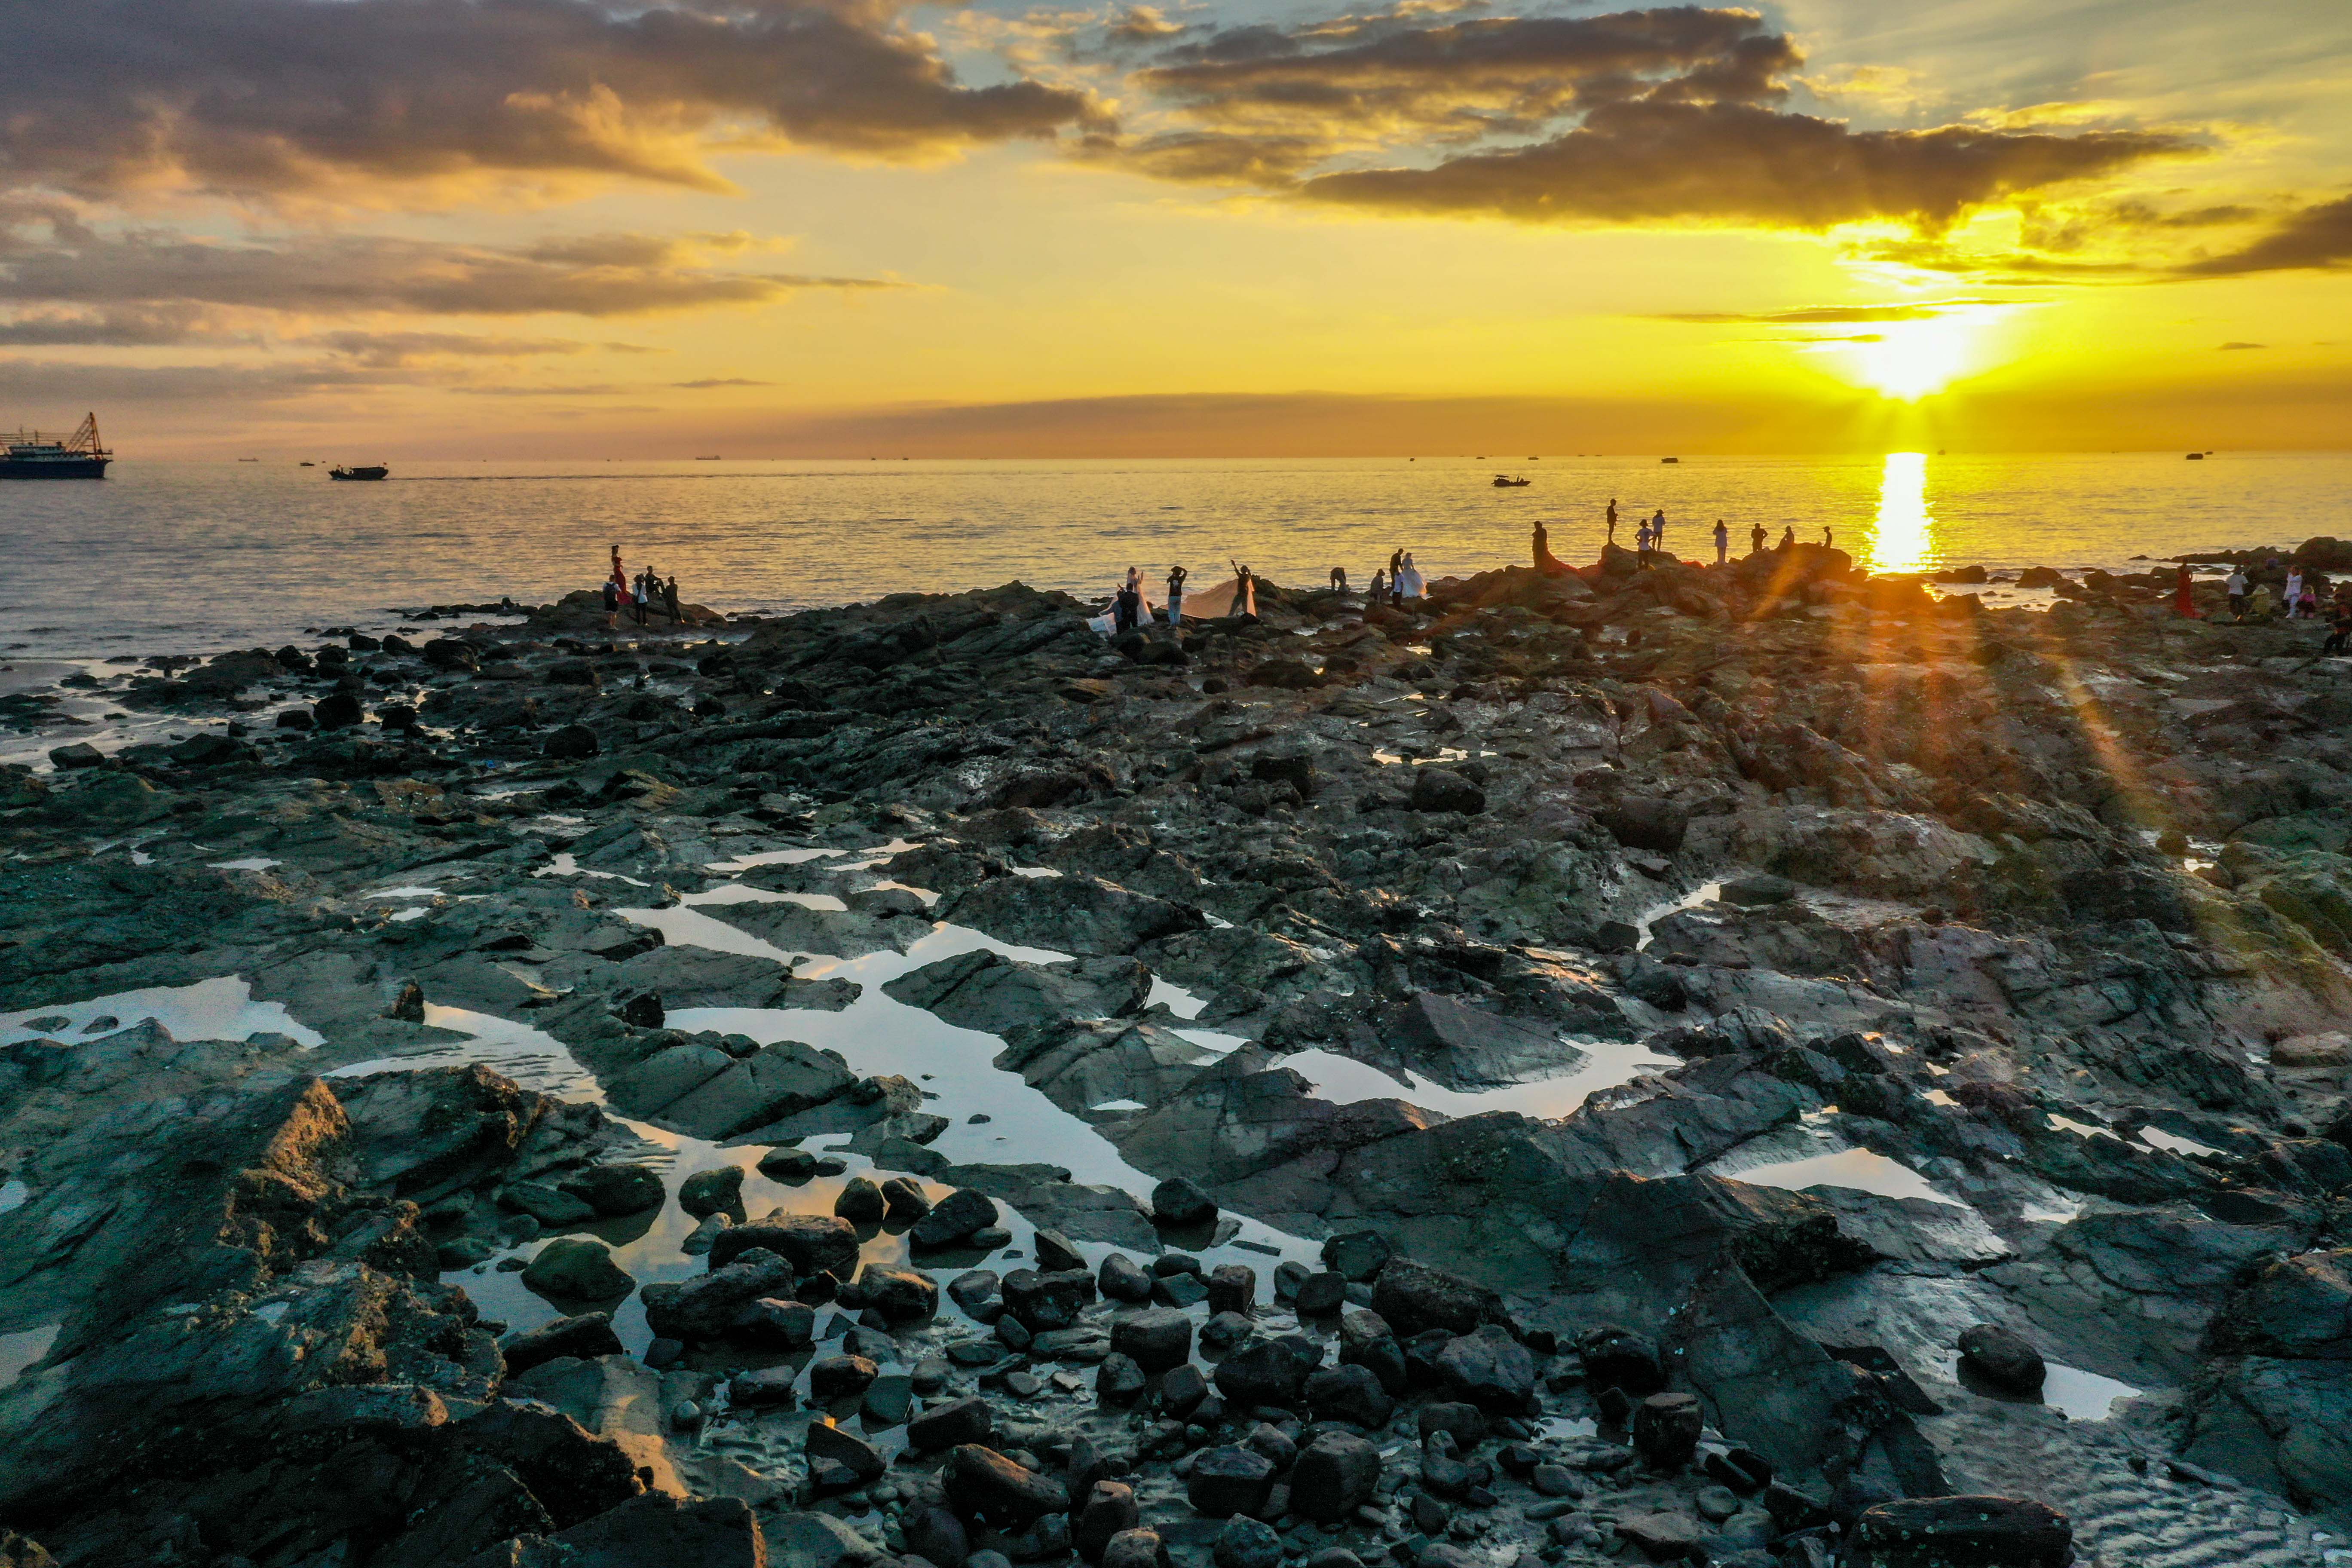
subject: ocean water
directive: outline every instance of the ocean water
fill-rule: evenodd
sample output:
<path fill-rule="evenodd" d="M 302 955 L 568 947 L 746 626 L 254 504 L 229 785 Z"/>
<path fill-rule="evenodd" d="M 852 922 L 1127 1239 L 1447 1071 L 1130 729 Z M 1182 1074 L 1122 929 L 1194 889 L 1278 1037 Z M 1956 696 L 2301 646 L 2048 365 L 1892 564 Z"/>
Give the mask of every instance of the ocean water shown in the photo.
<path fill-rule="evenodd" d="M 603 581 L 610 545 L 678 579 L 684 598 L 728 610 L 771 610 L 856 601 L 901 590 L 953 591 L 1010 581 L 1100 595 L 1133 564 L 1157 579 L 1176 561 L 1207 583 L 1238 559 L 1277 583 L 1318 582 L 1341 564 L 1360 589 L 1392 549 L 1410 550 L 1431 579 L 1528 560 L 1530 526 L 1543 519 L 1562 558 L 1591 559 L 1610 498 L 1619 500 L 1621 542 L 1655 508 L 1668 514 L 1668 546 L 1685 557 L 1710 556 L 1713 521 L 1726 519 L 1741 551 L 1751 525 L 1834 541 L 1876 571 L 1912 571 L 1949 564 L 2118 568 L 2188 548 L 2293 542 L 2315 534 L 2352 535 L 2352 454 L 1946 456 L 1903 454 L 1824 458 L 1501 457 L 1417 459 L 404 463 L 382 484 L 341 484 L 292 464 L 119 462 L 106 481 L 0 485 L 0 652 L 74 657 L 192 652 L 268 644 L 327 625 L 391 627 L 407 608 L 459 601 L 541 602 Z M 1493 489 L 1496 472 L 1527 475 L 1528 489 Z"/>

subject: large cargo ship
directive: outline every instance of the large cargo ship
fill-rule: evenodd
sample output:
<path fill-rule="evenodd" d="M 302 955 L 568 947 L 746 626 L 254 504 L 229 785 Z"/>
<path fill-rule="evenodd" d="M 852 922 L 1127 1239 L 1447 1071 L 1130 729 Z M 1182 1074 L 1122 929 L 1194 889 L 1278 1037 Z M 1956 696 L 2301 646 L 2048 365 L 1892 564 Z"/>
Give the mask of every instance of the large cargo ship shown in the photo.
<path fill-rule="evenodd" d="M 37 432 L 18 431 L 0 456 L 0 479 L 103 479 L 113 454 L 102 446 L 93 413 L 89 413 L 71 437 L 61 441 Z"/>

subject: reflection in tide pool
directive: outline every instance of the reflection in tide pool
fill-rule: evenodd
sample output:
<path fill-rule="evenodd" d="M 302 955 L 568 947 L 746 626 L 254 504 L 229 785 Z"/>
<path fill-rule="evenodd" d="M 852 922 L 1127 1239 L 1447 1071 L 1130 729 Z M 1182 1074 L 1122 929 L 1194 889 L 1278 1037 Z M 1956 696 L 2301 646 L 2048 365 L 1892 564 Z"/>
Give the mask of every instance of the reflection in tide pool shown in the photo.
<path fill-rule="evenodd" d="M 1374 1099 L 1397 1099 L 1454 1118 L 1505 1110 L 1541 1120 L 1558 1120 L 1574 1113 L 1591 1094 L 1623 1084 L 1644 1071 L 1680 1066 L 1679 1058 L 1658 1056 L 1636 1045 L 1596 1040 L 1563 1044 L 1563 1070 L 1555 1076 L 1477 1090 L 1454 1090 L 1406 1070 L 1401 1081 L 1370 1064 L 1327 1051 L 1312 1050 L 1283 1057 L 1277 1065 L 1299 1071 L 1311 1082 L 1316 1097 L 1341 1105 Z"/>
<path fill-rule="evenodd" d="M 1869 568 L 1874 573 L 1910 573 L 1926 569 L 1935 563 L 1934 521 L 1926 496 L 1927 454 L 1919 452 L 1894 452 L 1885 457 Z"/>

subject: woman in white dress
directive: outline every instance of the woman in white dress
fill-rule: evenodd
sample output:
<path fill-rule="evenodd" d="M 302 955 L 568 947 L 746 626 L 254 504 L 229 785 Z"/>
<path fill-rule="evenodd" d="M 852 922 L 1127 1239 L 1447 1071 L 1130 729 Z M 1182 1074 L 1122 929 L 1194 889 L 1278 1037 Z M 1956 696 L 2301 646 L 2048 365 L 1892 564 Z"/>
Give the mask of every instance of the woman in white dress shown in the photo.
<path fill-rule="evenodd" d="M 1412 601 L 1422 599 L 1424 594 L 1424 579 L 1415 564 L 1412 554 L 1409 551 L 1402 557 L 1398 578 L 1399 592 L 1405 600 Z"/>

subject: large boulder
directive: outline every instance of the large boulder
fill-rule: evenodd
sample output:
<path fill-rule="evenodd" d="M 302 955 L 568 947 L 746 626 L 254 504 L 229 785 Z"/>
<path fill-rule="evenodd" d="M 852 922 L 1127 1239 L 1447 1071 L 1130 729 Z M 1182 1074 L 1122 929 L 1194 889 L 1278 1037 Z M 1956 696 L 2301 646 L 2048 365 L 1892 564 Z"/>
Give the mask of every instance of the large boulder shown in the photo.
<path fill-rule="evenodd" d="M 729 1227 L 712 1237 L 709 1261 L 713 1270 L 723 1268 L 746 1253 L 761 1249 L 783 1258 L 803 1279 L 825 1271 L 845 1279 L 855 1271 L 860 1247 L 855 1226 L 837 1215 L 778 1214 L 762 1220 Z"/>
<path fill-rule="evenodd" d="M 746 1309 L 764 1298 L 790 1299 L 798 1276 L 792 1262 L 774 1252 L 755 1248 L 710 1271 L 682 1281 L 663 1281 L 646 1286 L 641 1294 L 648 1325 L 656 1335 L 688 1342 L 716 1339 L 726 1333 Z"/>
<path fill-rule="evenodd" d="M 1950 1496 L 1906 1499 L 1879 1504 L 1862 1512 L 1853 1528 L 1853 1541 L 1860 1561 L 1875 1568 L 2062 1568 L 2072 1560 L 2072 1529 L 2067 1517 L 2040 1501 L 1993 1496 Z"/>
<path fill-rule="evenodd" d="M 940 906 L 940 918 L 975 928 L 1004 942 L 1092 957 L 1129 954 L 1148 942 L 1205 928 L 1206 921 L 1199 909 L 1139 893 L 1092 876 L 1006 877 L 985 881 Z"/>
<path fill-rule="evenodd" d="M 794 1041 L 781 1041 L 763 1047 L 751 1057 L 734 1061 L 663 1108 L 654 1120 L 693 1136 L 716 1141 L 776 1121 L 833 1099 L 853 1087 L 857 1079 L 838 1058 Z"/>

